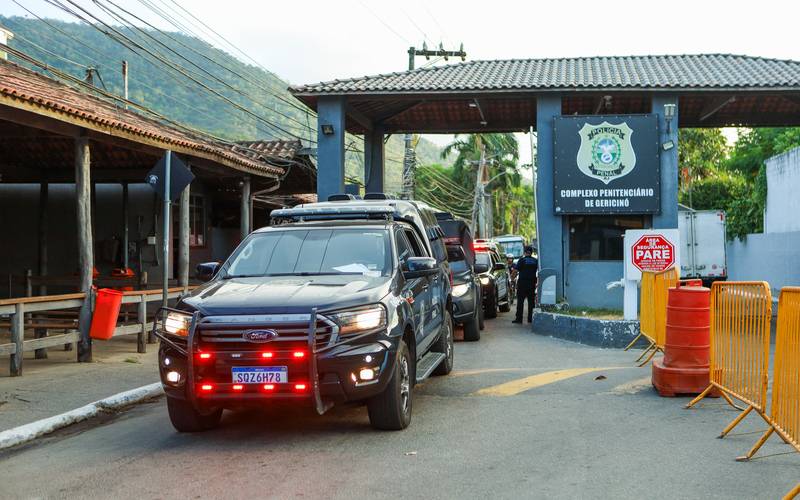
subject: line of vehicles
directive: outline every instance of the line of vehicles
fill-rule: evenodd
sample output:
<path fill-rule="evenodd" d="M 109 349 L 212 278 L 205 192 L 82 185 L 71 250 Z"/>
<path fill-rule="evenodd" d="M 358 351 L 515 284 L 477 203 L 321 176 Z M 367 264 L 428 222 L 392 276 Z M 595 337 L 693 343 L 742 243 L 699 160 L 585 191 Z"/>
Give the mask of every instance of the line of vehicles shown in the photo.
<path fill-rule="evenodd" d="M 512 299 L 509 271 L 497 242 L 472 239 L 467 223 L 419 202 L 392 199 L 381 193 L 372 193 L 359 200 L 349 195 L 333 195 L 328 201 L 272 211 L 272 225 L 252 232 L 224 263 L 199 264 L 198 277 L 207 281 L 170 308 L 161 308 L 153 332 L 160 338 L 159 369 L 171 422 L 178 431 L 193 432 L 216 428 L 224 410 L 287 401 L 309 404 L 321 415 L 335 404 L 365 402 L 371 424 L 375 429 L 400 430 L 410 425 L 414 385 L 433 375 L 448 375 L 454 366 L 453 325 L 463 324 L 465 341 L 478 341 L 486 319 L 509 310 Z"/>

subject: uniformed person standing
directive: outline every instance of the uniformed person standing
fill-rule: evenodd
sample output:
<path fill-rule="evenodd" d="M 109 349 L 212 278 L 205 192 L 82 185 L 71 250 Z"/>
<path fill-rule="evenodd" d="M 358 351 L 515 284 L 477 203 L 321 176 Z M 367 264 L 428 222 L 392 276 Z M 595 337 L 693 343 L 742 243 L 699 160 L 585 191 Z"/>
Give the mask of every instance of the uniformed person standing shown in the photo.
<path fill-rule="evenodd" d="M 532 256 L 533 250 L 532 246 L 526 246 L 524 250 L 524 256 L 519 259 L 515 265 L 518 274 L 517 295 L 517 302 L 516 317 L 513 323 L 522 323 L 522 317 L 525 301 L 528 300 L 528 312 L 527 319 L 529 323 L 532 322 L 532 316 L 535 300 L 535 294 L 538 266 L 538 260 Z"/>

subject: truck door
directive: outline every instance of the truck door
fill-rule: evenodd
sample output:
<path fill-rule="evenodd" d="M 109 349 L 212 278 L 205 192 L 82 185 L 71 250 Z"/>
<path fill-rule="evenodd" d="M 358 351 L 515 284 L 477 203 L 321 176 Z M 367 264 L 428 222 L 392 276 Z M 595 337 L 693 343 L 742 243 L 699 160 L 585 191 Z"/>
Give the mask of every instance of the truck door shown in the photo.
<path fill-rule="evenodd" d="M 412 308 L 416 342 L 418 347 L 416 352 L 427 352 L 421 348 L 421 344 L 425 343 L 425 331 L 429 306 L 430 286 L 428 277 L 407 280 L 402 291 L 403 297 L 410 303 Z M 405 231 L 399 229 L 396 233 L 396 238 L 398 261 L 402 265 L 407 258 L 417 256 L 425 256 L 425 254 L 417 254 L 419 247 L 416 247 L 410 243 Z M 410 236 L 413 236 L 413 230 Z"/>
<path fill-rule="evenodd" d="M 420 338 L 418 341 L 418 352 L 427 352 L 429 346 L 438 330 L 441 320 L 436 313 L 435 308 L 439 306 L 432 299 L 434 294 L 433 285 L 434 285 L 432 277 L 419 278 L 422 282 L 422 289 L 420 293 L 423 303 L 423 310 L 421 311 L 422 323 L 417 334 Z M 434 257 L 429 254 L 414 230 L 410 228 L 404 228 L 404 234 L 415 256 Z"/>

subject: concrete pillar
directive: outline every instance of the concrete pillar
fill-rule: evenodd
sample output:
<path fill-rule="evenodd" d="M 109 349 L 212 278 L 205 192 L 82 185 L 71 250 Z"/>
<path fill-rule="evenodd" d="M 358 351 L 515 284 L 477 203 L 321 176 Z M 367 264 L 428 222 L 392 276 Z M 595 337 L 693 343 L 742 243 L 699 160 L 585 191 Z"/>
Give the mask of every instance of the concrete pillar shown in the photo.
<path fill-rule="evenodd" d="M 537 171 L 536 182 L 537 211 L 536 215 L 539 239 L 538 243 L 539 269 L 551 269 L 555 271 L 557 287 L 556 291 L 557 299 L 562 299 L 564 295 L 564 249 L 562 237 L 563 217 L 555 215 L 554 210 L 553 188 L 554 170 L 554 140 L 553 136 L 554 118 L 561 114 L 561 95 L 547 95 L 537 97 L 537 121 L 536 125 L 537 139 Z"/>
<path fill-rule="evenodd" d="M 384 133 L 384 128 L 381 126 L 375 126 L 372 130 L 367 132 L 364 137 L 365 156 L 364 160 L 365 170 L 365 193 L 378 192 L 384 192 L 385 174 Z"/>
<path fill-rule="evenodd" d="M 653 229 L 678 228 L 678 177 L 679 173 L 678 162 L 678 131 L 679 117 L 678 108 L 679 98 L 674 95 L 652 95 L 652 112 L 658 116 L 658 122 L 661 144 L 671 140 L 676 147 L 666 151 L 660 147 L 661 213 L 653 215 Z M 667 131 L 667 123 L 664 117 L 664 104 L 675 104 L 675 114 L 671 121 L 669 135 Z"/>
<path fill-rule="evenodd" d="M 190 248 L 189 244 L 190 232 L 190 186 L 187 186 L 182 192 L 180 196 L 179 211 L 179 225 L 178 248 L 178 285 L 182 287 L 188 287 L 189 273 Z"/>
<path fill-rule="evenodd" d="M 79 313 L 79 322 L 80 338 L 78 342 L 78 362 L 92 362 L 91 341 L 89 333 L 92 311 L 91 289 L 93 281 L 93 272 L 94 262 L 93 249 L 91 184 L 90 167 L 90 150 L 88 138 L 80 137 L 75 140 L 75 168 L 76 180 L 78 257 L 79 291 L 86 293 L 86 299 Z"/>
<path fill-rule="evenodd" d="M 345 161 L 345 134 L 346 100 L 341 96 L 321 96 L 317 104 L 318 124 L 317 146 L 318 151 L 317 193 L 319 201 L 326 201 L 330 194 L 344 193 Z"/>
<path fill-rule="evenodd" d="M 251 228 L 250 216 L 251 212 L 251 181 L 249 176 L 242 179 L 240 215 L 240 225 L 241 239 L 243 240 L 250 234 Z"/>

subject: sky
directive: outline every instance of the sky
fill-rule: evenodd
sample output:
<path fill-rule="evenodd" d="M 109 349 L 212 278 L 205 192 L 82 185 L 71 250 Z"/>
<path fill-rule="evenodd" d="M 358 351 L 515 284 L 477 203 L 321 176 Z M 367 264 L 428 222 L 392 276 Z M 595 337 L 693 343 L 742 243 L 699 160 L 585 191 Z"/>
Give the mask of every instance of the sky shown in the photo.
<path fill-rule="evenodd" d="M 149 0 L 156 4 L 174 8 L 176 1 L 268 69 L 294 84 L 406 70 L 408 46 L 438 47 L 439 43 L 452 50 L 463 44 L 469 60 L 614 55 L 725 53 L 800 60 L 800 46 L 797 42 L 797 20 L 800 15 L 800 4 L 797 0 L 779 1 L 698 0 L 665 2 L 617 0 L 610 2 L 588 1 L 528 1 L 408 0 L 401 2 L 358 0 L 305 0 L 301 3 L 267 0 Z M 72 21 L 71 17 L 41 0 L 16 0 L 38 14 Z M 138 0 L 113 0 L 166 29 L 171 26 L 153 17 Z M 4 15 L 28 15 L 11 0 L 0 0 L 0 12 Z M 519 134 L 523 162 L 530 161 L 529 137 Z M 71 0 L 96 10 L 90 0 Z M 429 137 L 441 145 L 452 137 Z M 423 58 L 418 59 L 417 67 L 427 63 Z"/>

